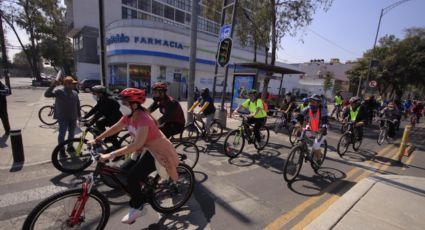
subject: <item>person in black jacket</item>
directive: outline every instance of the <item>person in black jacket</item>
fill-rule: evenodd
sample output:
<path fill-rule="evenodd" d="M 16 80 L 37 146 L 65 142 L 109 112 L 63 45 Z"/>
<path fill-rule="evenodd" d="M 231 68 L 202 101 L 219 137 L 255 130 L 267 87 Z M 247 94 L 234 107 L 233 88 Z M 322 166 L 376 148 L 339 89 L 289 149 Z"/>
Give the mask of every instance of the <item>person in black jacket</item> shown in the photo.
<path fill-rule="evenodd" d="M 105 132 L 106 127 L 110 127 L 116 123 L 121 119 L 122 115 L 120 111 L 120 106 L 118 102 L 110 97 L 110 96 L 107 92 L 105 87 L 101 85 L 92 86 L 92 90 L 93 98 L 97 101 L 96 105 L 82 118 L 86 119 L 94 115 L 86 125 L 90 126 L 94 124 L 96 128 L 100 131 L 99 133 Z M 108 137 L 106 141 L 111 142 L 116 148 L 120 147 L 117 139 L 118 133 L 110 137 Z"/>
<path fill-rule="evenodd" d="M 7 110 L 7 103 L 6 96 L 10 95 L 10 93 L 9 88 L 0 81 L 0 117 L 2 121 L 3 126 L 5 131 L 5 135 L 9 135 L 10 131 L 10 127 Z"/>

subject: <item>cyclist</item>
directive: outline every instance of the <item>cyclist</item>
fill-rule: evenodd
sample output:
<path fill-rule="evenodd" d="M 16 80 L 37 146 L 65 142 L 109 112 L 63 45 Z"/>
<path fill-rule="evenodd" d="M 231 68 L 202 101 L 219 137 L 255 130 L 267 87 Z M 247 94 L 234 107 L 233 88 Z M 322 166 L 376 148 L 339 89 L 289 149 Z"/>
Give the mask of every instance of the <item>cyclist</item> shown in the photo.
<path fill-rule="evenodd" d="M 267 114 L 264 109 L 263 103 L 255 89 L 253 89 L 248 92 L 249 99 L 248 99 L 240 105 L 238 107 L 235 111 L 235 112 L 239 112 L 242 108 L 248 109 L 250 113 L 250 114 L 247 121 L 248 124 L 254 124 L 254 134 L 257 141 L 257 142 L 261 142 L 260 128 L 264 126 L 266 122 Z"/>
<path fill-rule="evenodd" d="M 152 93 L 154 102 L 150 105 L 148 109 L 151 113 L 158 109 L 163 116 L 158 119 L 160 129 L 164 134 L 168 138 L 183 131 L 185 123 L 185 119 L 183 111 L 179 102 L 173 98 L 167 95 L 167 84 L 163 82 L 157 82 L 152 85 Z"/>
<path fill-rule="evenodd" d="M 317 132 L 321 131 L 322 135 L 321 139 L 315 138 L 313 146 L 313 150 L 314 154 L 313 161 L 319 168 L 322 163 L 321 158 L 322 153 L 321 152 L 320 147 L 322 143 L 326 138 L 328 125 L 328 116 L 325 109 L 323 105 L 323 100 L 321 96 L 314 94 L 309 99 L 309 106 L 305 108 L 300 113 L 307 119 L 312 132 Z"/>
<path fill-rule="evenodd" d="M 348 109 L 344 112 L 343 117 L 343 118 L 347 118 L 348 122 L 349 121 L 355 122 L 355 128 L 357 132 L 358 136 L 358 140 L 362 140 L 363 134 L 363 126 L 365 123 L 366 118 L 367 120 L 367 113 L 365 107 L 360 105 L 360 101 L 361 102 L 359 97 L 351 97 L 349 101 L 350 105 Z"/>
<path fill-rule="evenodd" d="M 421 103 L 416 100 L 413 101 L 412 112 L 412 116 L 416 116 L 417 120 L 416 118 L 416 123 L 419 123 L 420 117 L 421 117 L 421 113 L 424 107 L 423 107 L 422 103 Z"/>
<path fill-rule="evenodd" d="M 101 85 L 96 85 L 91 88 L 93 98 L 97 102 L 95 106 L 82 118 L 86 119 L 94 115 L 90 121 L 86 123 L 87 126 L 91 126 L 95 123 L 95 126 L 101 133 L 105 131 L 107 126 L 109 127 L 116 123 L 121 119 L 122 115 L 119 109 L 120 107 L 119 103 L 115 100 L 110 97 L 111 95 L 108 94 L 105 87 Z M 119 143 L 117 139 L 118 133 L 109 137 L 107 141 L 110 141 L 116 149 L 120 147 Z"/>
<path fill-rule="evenodd" d="M 384 118 L 390 120 L 394 122 L 389 122 L 389 124 L 388 137 L 392 139 L 393 137 L 394 139 L 396 125 L 398 117 L 400 114 L 400 112 L 396 106 L 394 102 L 390 102 L 380 113 L 380 117 L 384 116 Z M 384 126 L 385 121 L 381 121 L 380 127 Z"/>
<path fill-rule="evenodd" d="M 298 108 L 296 102 L 296 100 L 294 96 L 289 96 L 288 104 L 288 105 L 285 110 L 280 110 L 282 111 L 284 116 L 286 116 L 287 121 L 291 121 L 292 117 L 292 113 Z"/>
<path fill-rule="evenodd" d="M 342 107 L 343 97 L 341 95 L 341 91 L 337 91 L 335 96 L 334 97 L 334 108 L 332 112 L 331 113 L 330 117 L 333 117 L 333 115 L 336 111 L 336 118 L 338 121 Z"/>
<path fill-rule="evenodd" d="M 152 154 L 143 154 L 138 162 L 130 170 L 127 177 L 127 189 L 131 198 L 129 203 L 130 207 L 128 214 L 123 217 L 121 223 L 133 224 L 136 219 L 144 214 L 143 209 L 143 204 L 147 201 L 141 192 L 140 181 L 144 181 L 151 172 L 155 170 L 155 163 L 152 155 L 158 163 L 164 167 L 174 183 L 178 178 L 177 170 L 178 160 L 177 153 L 170 141 L 165 137 L 159 129 L 156 121 L 142 105 L 146 101 L 145 91 L 140 89 L 132 88 L 128 88 L 119 93 L 120 110 L 123 116 L 117 123 L 93 140 L 89 142 L 93 144 L 119 132 L 126 127 L 133 138 L 132 143 L 119 149 L 100 156 L 100 161 L 106 161 L 122 155 L 133 153 L 140 154 L 144 148 L 148 149 Z"/>
<path fill-rule="evenodd" d="M 191 107 L 188 112 L 193 112 L 198 104 L 201 108 L 199 111 L 196 115 L 198 119 L 202 119 L 204 117 L 206 118 L 205 129 L 208 134 L 209 132 L 209 128 L 214 118 L 214 116 L 216 109 L 214 105 L 214 101 L 212 97 L 210 96 L 209 89 L 205 88 L 201 90 L 201 95 L 198 99 Z"/>
<path fill-rule="evenodd" d="M 300 114 L 304 109 L 308 107 L 309 103 L 309 98 L 306 97 L 302 99 L 302 103 L 294 110 L 295 116 L 295 118 L 294 118 L 299 124 L 303 124 L 304 120 L 304 119 L 303 115 Z"/>

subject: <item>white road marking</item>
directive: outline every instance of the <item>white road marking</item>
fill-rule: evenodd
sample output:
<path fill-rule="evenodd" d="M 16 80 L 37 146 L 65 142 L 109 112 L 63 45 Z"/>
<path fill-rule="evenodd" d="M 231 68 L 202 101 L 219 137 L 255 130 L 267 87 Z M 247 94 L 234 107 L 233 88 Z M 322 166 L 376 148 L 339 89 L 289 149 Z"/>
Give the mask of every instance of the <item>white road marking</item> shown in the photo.
<path fill-rule="evenodd" d="M 50 186 L 46 186 L 24 191 L 16 192 L 5 194 L 0 196 L 0 208 L 2 208 L 19 204 L 38 200 L 45 198 L 53 194 L 67 189 L 67 187 L 56 186 L 54 185 L 48 185 Z"/>

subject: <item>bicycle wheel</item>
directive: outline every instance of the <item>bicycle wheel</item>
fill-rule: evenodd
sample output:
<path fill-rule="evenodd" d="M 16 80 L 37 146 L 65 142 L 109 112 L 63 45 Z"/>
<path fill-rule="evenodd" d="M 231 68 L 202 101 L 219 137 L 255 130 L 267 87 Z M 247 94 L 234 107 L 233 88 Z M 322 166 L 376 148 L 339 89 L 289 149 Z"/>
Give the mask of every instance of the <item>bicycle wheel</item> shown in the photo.
<path fill-rule="evenodd" d="M 199 151 L 198 147 L 194 144 L 190 142 L 181 142 L 175 146 L 175 148 L 178 154 L 180 162 L 181 162 L 187 165 L 193 169 L 196 165 L 198 161 L 199 157 Z"/>
<path fill-rule="evenodd" d="M 289 140 L 292 146 L 294 146 L 300 134 L 300 127 L 294 127 L 290 130 L 289 135 Z"/>
<path fill-rule="evenodd" d="M 347 131 L 348 127 L 348 124 L 344 123 L 342 123 L 341 126 L 340 132 L 343 134 Z"/>
<path fill-rule="evenodd" d="M 377 143 L 378 145 L 382 145 L 385 140 L 387 135 L 386 128 L 383 128 L 382 130 L 381 128 L 378 136 Z"/>
<path fill-rule="evenodd" d="M 362 143 L 362 142 L 361 138 L 360 141 L 357 136 L 357 135 L 356 133 L 353 137 L 353 139 L 352 143 L 353 149 L 354 151 L 358 151 Z"/>
<path fill-rule="evenodd" d="M 81 117 L 84 117 L 93 107 L 94 106 L 88 105 L 81 105 L 80 108 Z M 86 120 L 90 120 L 90 118 L 86 118 L 88 119 L 84 119 Z"/>
<path fill-rule="evenodd" d="M 66 141 L 56 146 L 52 153 L 52 162 L 55 168 L 63 172 L 68 173 L 75 173 L 83 171 L 86 168 L 92 163 L 91 155 L 87 147 L 87 139 L 82 140 L 82 142 L 80 138 L 75 138 Z"/>
<path fill-rule="evenodd" d="M 254 138 L 254 145 L 257 150 L 261 150 L 265 148 L 265 147 L 268 143 L 269 139 L 269 129 L 266 127 L 264 126 L 260 128 L 260 142 L 257 142 L 256 138 Z"/>
<path fill-rule="evenodd" d="M 245 141 L 245 139 L 241 131 L 242 130 L 232 130 L 226 137 L 224 143 L 224 152 L 228 157 L 233 158 L 237 157 L 242 151 L 244 147 Z"/>
<path fill-rule="evenodd" d="M 343 134 L 340 139 L 337 146 L 337 152 L 341 158 L 344 154 L 345 154 L 348 149 L 349 144 L 350 146 L 351 140 L 351 135 L 347 133 L 345 134 Z"/>
<path fill-rule="evenodd" d="M 283 168 L 283 175 L 285 180 L 289 183 L 296 179 L 301 170 L 304 158 L 302 145 L 301 147 L 300 145 L 294 147 L 288 156 Z"/>
<path fill-rule="evenodd" d="M 275 120 L 273 131 L 276 133 L 279 133 L 281 131 L 285 124 L 285 120 L 282 116 Z"/>
<path fill-rule="evenodd" d="M 54 106 L 48 105 L 46 106 L 44 106 L 39 110 L 38 115 L 41 122 L 47 125 L 53 125 L 57 123 L 58 121 L 52 117 L 54 117 Z"/>
<path fill-rule="evenodd" d="M 199 131 L 197 127 L 192 123 L 183 128 L 185 129 L 183 131 L 180 135 L 180 142 L 187 141 L 197 144 L 196 143 L 199 137 Z"/>
<path fill-rule="evenodd" d="M 218 120 L 214 120 L 211 124 L 209 128 L 209 139 L 208 137 L 209 142 L 214 143 L 218 141 L 221 137 L 223 133 L 223 129 L 222 125 Z"/>
<path fill-rule="evenodd" d="M 192 194 L 194 189 L 195 182 L 195 178 L 192 169 L 188 165 L 182 164 L 178 164 L 177 170 L 179 178 L 176 184 L 178 186 L 172 187 L 170 185 L 170 181 L 166 180 L 159 181 L 159 177 L 157 177 L 158 182 L 155 186 L 155 190 L 152 198 L 150 203 L 153 209 L 161 213 L 172 213 L 176 211 L 182 207 L 188 201 Z"/>
<path fill-rule="evenodd" d="M 79 220 L 76 224 L 72 225 L 70 223 L 73 212 L 81 204 L 79 199 L 83 192 L 83 188 L 76 188 L 63 191 L 55 194 L 47 198 L 37 205 L 30 213 L 25 220 L 23 227 L 23 229 L 29 230 L 36 229 L 97 229 L 99 230 L 104 229 L 108 221 L 110 214 L 110 207 L 106 198 L 96 190 L 92 189 L 80 215 L 78 218 Z"/>

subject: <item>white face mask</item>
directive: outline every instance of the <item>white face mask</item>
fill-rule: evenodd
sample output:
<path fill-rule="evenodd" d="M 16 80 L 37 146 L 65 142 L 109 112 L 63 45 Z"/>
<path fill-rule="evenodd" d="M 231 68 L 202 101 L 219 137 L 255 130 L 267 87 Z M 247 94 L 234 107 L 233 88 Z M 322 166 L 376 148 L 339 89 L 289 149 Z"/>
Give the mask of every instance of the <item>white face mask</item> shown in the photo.
<path fill-rule="evenodd" d="M 121 104 L 120 107 L 120 109 L 119 109 L 121 113 L 125 116 L 128 116 L 132 114 L 132 111 L 130 107 L 126 106 Z"/>

